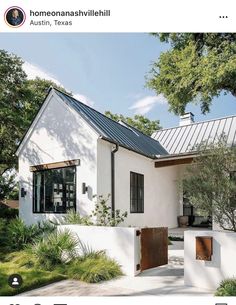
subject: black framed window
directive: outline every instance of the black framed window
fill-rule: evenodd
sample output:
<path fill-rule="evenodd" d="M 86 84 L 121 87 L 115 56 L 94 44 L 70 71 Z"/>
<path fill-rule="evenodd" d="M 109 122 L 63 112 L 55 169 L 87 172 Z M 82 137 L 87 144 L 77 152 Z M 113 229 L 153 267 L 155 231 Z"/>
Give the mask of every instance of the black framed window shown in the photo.
<path fill-rule="evenodd" d="M 130 212 L 133 213 L 144 213 L 144 175 L 138 173 L 132 172 L 130 172 Z"/>
<path fill-rule="evenodd" d="M 75 165 L 71 167 L 60 168 L 47 170 L 37 171 L 33 173 L 33 213 L 65 213 L 71 209 L 76 210 L 76 170 Z"/>

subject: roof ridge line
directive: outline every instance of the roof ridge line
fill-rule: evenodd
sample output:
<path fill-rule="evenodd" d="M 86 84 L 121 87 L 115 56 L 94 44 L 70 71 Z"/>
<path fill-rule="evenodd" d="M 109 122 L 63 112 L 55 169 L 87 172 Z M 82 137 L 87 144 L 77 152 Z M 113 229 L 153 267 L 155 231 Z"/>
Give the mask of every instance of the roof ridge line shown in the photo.
<path fill-rule="evenodd" d="M 218 118 L 206 120 L 204 121 L 195 122 L 181 126 L 170 127 L 164 128 L 161 129 L 154 132 L 153 134 L 167 130 L 180 128 L 194 125 L 201 124 L 208 122 L 211 122 L 225 119 L 233 117 L 236 117 L 236 114 L 232 115 L 230 115 Z"/>

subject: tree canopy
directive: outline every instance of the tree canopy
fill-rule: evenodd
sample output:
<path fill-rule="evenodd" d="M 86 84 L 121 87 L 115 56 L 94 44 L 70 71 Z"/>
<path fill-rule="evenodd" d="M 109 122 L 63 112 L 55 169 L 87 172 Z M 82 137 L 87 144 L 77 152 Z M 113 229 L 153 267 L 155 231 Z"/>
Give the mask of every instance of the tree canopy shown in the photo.
<path fill-rule="evenodd" d="M 170 110 L 177 114 L 184 114 L 187 104 L 194 102 L 200 105 L 202 113 L 209 112 L 212 101 L 214 97 L 218 97 L 222 92 L 225 94 L 231 93 L 236 98 L 236 34 L 229 33 L 164 33 L 162 34 L 152 34 L 159 38 L 161 42 L 166 42 L 170 44 L 171 48 L 161 54 L 158 60 L 152 64 L 152 68 L 147 79 L 147 86 L 158 94 L 163 94 L 169 103 Z"/>
<path fill-rule="evenodd" d="M 227 147 L 226 145 L 226 141 L 223 136 L 216 145 L 211 144 L 206 146 L 203 142 L 199 147 L 199 155 L 192 164 L 188 166 L 183 181 L 183 188 L 186 193 L 190 203 L 207 216 L 211 214 L 213 218 L 223 229 L 236 231 L 236 149 Z"/>
<path fill-rule="evenodd" d="M 16 158 L 14 154 L 19 143 L 41 105 L 50 86 L 53 86 L 63 90 L 63 88 L 59 87 L 54 83 L 50 81 L 38 78 L 28 81 L 27 76 L 22 67 L 23 61 L 17 56 L 9 53 L 3 50 L 0 50 L 0 174 L 7 170 L 16 166 Z"/>
<path fill-rule="evenodd" d="M 133 117 L 126 117 L 120 114 L 113 114 L 109 111 L 106 111 L 105 114 L 108 117 L 118 122 L 118 121 L 122 121 L 135 128 L 147 135 L 151 137 L 152 133 L 161 128 L 159 120 L 155 120 L 153 121 L 141 115 L 136 115 L 132 118 Z"/>

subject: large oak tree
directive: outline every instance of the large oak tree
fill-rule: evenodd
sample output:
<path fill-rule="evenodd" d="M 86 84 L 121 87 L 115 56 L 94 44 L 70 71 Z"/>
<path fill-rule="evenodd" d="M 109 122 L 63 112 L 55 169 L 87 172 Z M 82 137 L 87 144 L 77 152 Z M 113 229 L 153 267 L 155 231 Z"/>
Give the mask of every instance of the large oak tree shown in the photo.
<path fill-rule="evenodd" d="M 187 104 L 194 102 L 200 105 L 202 113 L 209 112 L 212 101 L 214 97 L 218 97 L 222 92 L 225 94 L 231 94 L 236 98 L 236 34 L 230 33 L 165 33 L 163 34 L 152 34 L 158 37 L 160 41 L 165 42 L 170 44 L 170 49 L 162 53 L 157 61 L 153 63 L 147 82 L 147 86 L 152 89 L 158 94 L 163 94 L 169 103 L 170 110 L 177 114 L 183 114 Z"/>

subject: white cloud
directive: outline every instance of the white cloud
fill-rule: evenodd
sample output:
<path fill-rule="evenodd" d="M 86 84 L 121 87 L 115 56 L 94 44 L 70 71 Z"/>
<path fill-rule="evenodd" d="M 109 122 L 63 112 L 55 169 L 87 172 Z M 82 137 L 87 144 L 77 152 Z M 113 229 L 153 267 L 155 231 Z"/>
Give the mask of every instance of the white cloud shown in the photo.
<path fill-rule="evenodd" d="M 37 77 L 44 79 L 46 79 L 54 82 L 56 85 L 61 86 L 63 85 L 53 76 L 53 75 L 48 72 L 45 71 L 41 68 L 37 66 L 27 62 L 26 61 L 23 65 L 23 68 L 28 77 L 28 79 L 34 79 Z"/>
<path fill-rule="evenodd" d="M 32 64 L 28 62 L 26 62 L 23 64 L 23 68 L 25 72 L 27 75 L 28 79 L 34 79 L 37 77 L 44 79 L 49 80 L 53 82 L 57 85 L 63 87 L 64 87 L 56 78 L 55 76 L 44 70 L 42 68 Z M 77 93 L 74 93 L 73 96 L 81 102 L 89 106 L 93 106 L 95 104 L 94 103 L 90 98 L 85 95 Z M 66 88 L 65 87 L 66 91 L 70 92 L 72 90 L 70 90 Z"/>
<path fill-rule="evenodd" d="M 74 98 L 85 104 L 89 106 L 93 106 L 94 104 L 94 102 L 88 97 L 84 95 L 76 93 L 77 94 L 73 94 Z"/>
<path fill-rule="evenodd" d="M 159 96 L 147 96 L 136 101 L 129 109 L 134 110 L 136 114 L 140 114 L 142 115 L 146 114 L 157 104 L 165 104 L 168 102 L 162 94 L 157 95 Z"/>

